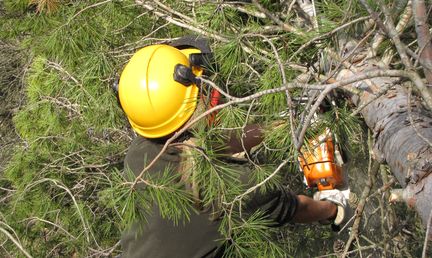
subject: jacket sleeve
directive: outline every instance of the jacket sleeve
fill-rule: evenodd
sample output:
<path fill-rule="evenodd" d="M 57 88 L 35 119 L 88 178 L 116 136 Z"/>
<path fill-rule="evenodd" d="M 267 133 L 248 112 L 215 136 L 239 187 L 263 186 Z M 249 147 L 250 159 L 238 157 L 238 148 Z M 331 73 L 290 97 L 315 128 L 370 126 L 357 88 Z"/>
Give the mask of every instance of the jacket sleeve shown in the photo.
<path fill-rule="evenodd" d="M 281 226 L 289 222 L 293 219 L 295 213 L 298 205 L 298 200 L 297 196 L 286 188 L 278 189 L 263 194 L 256 190 L 255 192 L 251 194 L 250 199 L 246 202 L 245 206 L 246 212 L 251 213 L 255 212 L 259 210 L 263 211 L 266 216 L 275 222 L 275 226 Z"/>
<path fill-rule="evenodd" d="M 275 226 L 280 226 L 291 221 L 296 211 L 298 204 L 298 200 L 297 196 L 285 187 L 281 187 L 281 188 L 263 193 L 257 190 L 248 197 L 250 197 L 245 204 L 245 209 L 246 213 L 251 214 L 259 210 L 264 212 L 267 216 L 275 222 Z M 262 126 L 256 124 L 252 124 L 245 127 L 240 137 L 234 133 L 230 134 L 226 143 L 227 148 L 225 150 L 226 154 L 231 154 L 241 152 L 245 150 L 249 152 L 251 148 L 261 143 L 263 139 L 263 130 Z M 241 180 L 244 184 L 248 185 L 249 177 L 251 172 L 246 166 L 239 169 L 242 171 Z"/>

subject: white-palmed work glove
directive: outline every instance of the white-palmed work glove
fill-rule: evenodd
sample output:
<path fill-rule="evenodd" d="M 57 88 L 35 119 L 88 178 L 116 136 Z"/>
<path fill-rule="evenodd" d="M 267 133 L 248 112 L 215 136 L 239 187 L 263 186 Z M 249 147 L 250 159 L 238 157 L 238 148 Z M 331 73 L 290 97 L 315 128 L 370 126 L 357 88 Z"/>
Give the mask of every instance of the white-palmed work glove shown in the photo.
<path fill-rule="evenodd" d="M 314 195 L 312 199 L 322 201 L 326 200 L 331 202 L 337 205 L 337 212 L 336 217 L 332 223 L 336 226 L 340 227 L 344 227 L 346 223 L 350 221 L 352 216 L 353 211 L 349 205 L 348 206 L 348 201 L 350 197 L 350 190 L 351 189 L 347 188 L 343 190 L 334 189 L 330 190 L 317 191 Z M 324 223 L 331 223 L 330 221 L 328 222 L 321 222 Z"/>

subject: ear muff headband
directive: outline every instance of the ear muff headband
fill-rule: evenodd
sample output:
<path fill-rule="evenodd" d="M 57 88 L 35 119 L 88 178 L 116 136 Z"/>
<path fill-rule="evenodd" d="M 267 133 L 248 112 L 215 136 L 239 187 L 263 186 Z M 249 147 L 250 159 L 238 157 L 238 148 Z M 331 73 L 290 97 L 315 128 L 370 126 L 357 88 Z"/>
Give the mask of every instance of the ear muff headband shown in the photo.
<path fill-rule="evenodd" d="M 197 36 L 190 36 L 185 36 L 173 41 L 170 45 L 179 49 L 183 49 L 192 48 L 199 49 L 202 53 L 193 53 L 189 55 L 189 61 L 191 65 L 203 68 L 204 72 L 212 71 L 214 66 L 213 55 L 207 40 L 208 39 Z M 197 86 L 199 83 L 199 81 L 191 78 L 192 72 L 185 71 L 185 67 L 179 67 L 174 75 L 174 79 L 180 83 L 185 82 L 184 86 L 190 85 L 191 82 L 196 82 Z M 207 106 L 207 110 L 211 109 L 219 104 L 221 97 L 221 93 L 212 87 L 210 94 L 210 98 Z M 211 125 L 215 124 L 215 118 L 217 114 L 217 111 L 210 114 L 208 118 L 208 124 Z"/>

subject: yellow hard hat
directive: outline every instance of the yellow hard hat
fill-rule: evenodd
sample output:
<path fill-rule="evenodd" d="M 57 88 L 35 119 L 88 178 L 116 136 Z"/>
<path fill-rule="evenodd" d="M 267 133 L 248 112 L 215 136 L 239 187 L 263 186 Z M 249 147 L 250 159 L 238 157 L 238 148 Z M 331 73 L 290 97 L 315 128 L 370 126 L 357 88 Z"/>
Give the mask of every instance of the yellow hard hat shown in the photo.
<path fill-rule="evenodd" d="M 189 83 L 181 83 L 174 79 L 178 67 L 189 67 L 193 77 L 202 75 L 203 70 L 195 66 L 191 66 L 188 58 L 190 54 L 200 53 L 199 49 L 191 48 L 180 50 L 174 47 L 167 45 L 152 45 L 143 48 L 136 52 L 130 60 L 122 72 L 118 86 L 118 95 L 121 106 L 125 113 L 133 129 L 139 134 L 148 138 L 158 138 L 166 136 L 174 132 L 185 124 L 193 114 L 196 108 L 199 89 L 193 81 Z"/>

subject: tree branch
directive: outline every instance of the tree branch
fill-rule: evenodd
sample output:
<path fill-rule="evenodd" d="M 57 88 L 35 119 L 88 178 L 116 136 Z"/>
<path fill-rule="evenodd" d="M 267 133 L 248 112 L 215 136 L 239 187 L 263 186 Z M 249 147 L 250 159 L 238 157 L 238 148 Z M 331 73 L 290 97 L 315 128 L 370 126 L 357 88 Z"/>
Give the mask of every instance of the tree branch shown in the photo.
<path fill-rule="evenodd" d="M 152 167 L 172 142 L 189 129 L 191 125 L 195 124 L 199 120 L 216 111 L 232 105 L 250 101 L 266 95 L 282 92 L 291 89 L 298 88 L 322 90 L 322 93 L 320 94 L 321 100 L 332 90 L 341 87 L 363 80 L 378 77 L 407 77 L 411 76 L 408 72 L 399 70 L 374 70 L 354 75 L 344 80 L 339 81 L 330 84 L 322 85 L 310 84 L 312 85 L 297 83 L 295 82 L 289 83 L 278 88 L 270 89 L 261 91 L 246 97 L 233 99 L 225 103 L 216 106 L 208 110 L 190 121 L 170 138 L 167 141 L 159 153 L 142 171 L 131 184 L 131 188 L 135 188 L 136 184 L 140 181 L 147 170 Z M 309 117 L 306 121 L 303 128 L 305 128 L 309 126 L 311 114 L 313 114 L 313 110 L 309 113 Z M 299 137 L 299 142 L 300 144 L 303 140 L 306 128 L 301 132 L 302 138 Z M 318 105 L 314 105 L 315 111 Z M 431 107 L 432 105 L 432 99 L 431 101 Z"/>
<path fill-rule="evenodd" d="M 0 226 L 0 231 L 8 237 L 22 252 L 27 258 L 32 258 L 32 257 L 23 247 L 8 231 L 1 227 Z"/>
<path fill-rule="evenodd" d="M 428 65 L 432 65 L 432 52 L 431 35 L 429 31 L 427 20 L 426 8 L 424 0 L 412 0 L 412 3 L 414 12 L 415 28 L 417 35 L 418 43 L 420 51 L 419 56 L 421 61 L 428 64 Z M 427 80 L 430 85 L 432 85 L 432 70 L 425 67 L 423 69 Z"/>
<path fill-rule="evenodd" d="M 342 255 L 343 258 L 346 257 L 348 251 L 355 237 L 357 237 L 359 230 L 360 223 L 363 211 L 366 203 L 366 199 L 368 196 L 372 187 L 373 183 L 373 179 L 372 178 L 376 176 L 377 172 L 379 171 L 380 165 L 377 161 L 373 160 L 372 165 L 368 172 L 368 180 L 365 187 L 364 188 L 363 192 L 355 212 L 355 218 L 353 226 L 351 232 L 350 236 L 345 246 L 344 251 Z"/>

